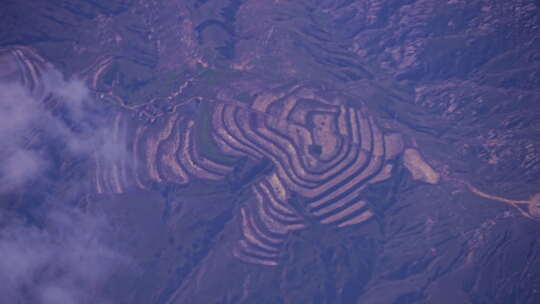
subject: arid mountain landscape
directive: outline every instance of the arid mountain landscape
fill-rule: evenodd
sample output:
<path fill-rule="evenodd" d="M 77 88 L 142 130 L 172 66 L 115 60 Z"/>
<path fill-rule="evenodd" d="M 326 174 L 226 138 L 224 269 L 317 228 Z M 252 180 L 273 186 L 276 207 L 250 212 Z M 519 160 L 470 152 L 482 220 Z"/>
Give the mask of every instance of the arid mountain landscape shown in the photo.
<path fill-rule="evenodd" d="M 0 10 L 0 276 L 0 304 L 129 303 L 137 304 L 246 303 L 473 304 L 540 303 L 540 1 L 458 0 L 439 1 L 417 0 L 185 0 L 146 1 L 138 0 L 22 1 L 4 0 Z"/>

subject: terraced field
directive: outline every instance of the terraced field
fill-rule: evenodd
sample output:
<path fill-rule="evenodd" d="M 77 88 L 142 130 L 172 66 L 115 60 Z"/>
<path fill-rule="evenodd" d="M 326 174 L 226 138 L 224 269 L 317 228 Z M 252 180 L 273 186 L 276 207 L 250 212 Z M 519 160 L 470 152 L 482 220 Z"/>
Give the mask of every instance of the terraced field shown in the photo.
<path fill-rule="evenodd" d="M 232 249 L 232 255 L 244 262 L 270 266 L 277 266 L 283 257 L 281 249 L 290 232 L 307 228 L 314 223 L 342 227 L 362 224 L 374 217 L 373 203 L 363 197 L 363 192 L 372 184 L 388 180 L 401 160 L 414 178 L 434 185 L 439 182 L 440 176 L 424 160 L 408 139 L 397 131 L 381 127 L 362 102 L 349 96 L 324 93 L 316 85 L 299 83 L 291 85 L 277 86 L 243 94 L 244 98 L 232 97 L 226 92 L 218 93 L 216 98 L 196 98 L 183 103 L 170 103 L 166 111 L 154 111 L 146 105 L 129 107 L 102 81 L 111 65 L 111 58 L 103 58 L 81 74 L 96 94 L 117 106 L 108 139 L 124 158 L 109 154 L 109 149 L 96 149 L 94 156 L 93 188 L 97 194 L 121 194 L 136 189 L 153 189 L 157 183 L 184 186 L 195 180 L 224 181 L 235 169 L 235 164 L 244 158 L 255 164 L 270 163 L 272 171 L 257 175 L 247 185 L 251 199 L 237 210 L 236 222 L 241 233 Z M 3 79 L 20 83 L 48 106 L 54 105 L 54 97 L 45 89 L 46 81 L 42 75 L 53 67 L 30 48 L 14 47 L 2 49 Z M 483 193 L 464 181 L 474 194 L 512 204 L 526 216 L 535 216 L 535 201 L 512 201 Z M 245 81 L 240 87 L 251 87 L 249 81 Z"/>
<path fill-rule="evenodd" d="M 19 46 L 17 47 L 8 47 L 0 49 L 0 77 L 6 82 L 19 83 L 38 96 L 43 93 L 44 89 L 41 74 L 47 70 L 47 64 L 45 60 L 30 47 L 25 47 Z"/>
<path fill-rule="evenodd" d="M 380 303 L 540 303 L 539 246 L 540 193 L 539 98 L 540 75 L 539 2 L 534 0 L 383 1 L 379 0 L 269 1 L 223 0 L 147 1 L 140 0 L 22 1 L 6 0 L 0 12 L 0 212 L 0 299 L 16 303 Z"/>
<path fill-rule="evenodd" d="M 238 219 L 242 234 L 232 253 L 242 261 L 266 265 L 278 265 L 281 256 L 280 249 L 289 232 L 306 228 L 314 219 L 317 223 L 342 227 L 360 224 L 372 218 L 374 213 L 369 203 L 362 196 L 362 192 L 370 185 L 390 178 L 397 161 L 406 147 L 406 140 L 398 132 L 382 129 L 360 101 L 338 95 L 333 98 L 324 98 L 322 92 L 313 85 L 298 84 L 291 86 L 283 86 L 252 94 L 253 98 L 241 101 L 220 93 L 216 99 L 203 101 L 211 121 L 211 128 L 203 128 L 192 113 L 193 105 L 189 103 L 174 107 L 171 112 L 160 116 L 150 124 L 138 122 L 125 113 L 118 114 L 114 122 L 113 141 L 124 142 L 132 158 L 106 161 L 106 157 L 97 158 L 96 167 L 95 188 L 98 193 L 122 193 L 132 186 L 147 190 L 157 183 L 185 185 L 196 179 L 209 180 L 222 180 L 234 170 L 234 166 L 210 159 L 200 146 L 196 138 L 204 138 L 224 156 L 237 159 L 249 159 L 255 163 L 270 162 L 273 168 L 270 173 L 259 176 L 249 185 L 252 200 L 240 208 Z M 415 164 L 410 167 L 421 172 L 432 169 L 421 160 L 417 151 L 416 156 L 425 168 Z M 301 201 L 300 206 L 289 203 L 293 197 Z M 438 183 L 438 176 L 425 180 L 431 183 Z"/>

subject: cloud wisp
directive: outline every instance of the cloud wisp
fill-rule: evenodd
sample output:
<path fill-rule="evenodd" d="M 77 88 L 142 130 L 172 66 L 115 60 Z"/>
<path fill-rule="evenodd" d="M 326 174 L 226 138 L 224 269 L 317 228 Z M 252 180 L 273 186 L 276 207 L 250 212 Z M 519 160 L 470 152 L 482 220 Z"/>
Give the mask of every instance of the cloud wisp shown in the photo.
<path fill-rule="evenodd" d="M 60 72 L 51 67 L 47 70 L 42 72 L 41 83 L 42 90 L 33 93 L 20 83 L 12 82 L 0 82 L 0 156 L 4 161 L 0 163 L 0 193 L 10 191 L 30 181 L 40 178 L 46 178 L 44 171 L 52 166 L 50 155 L 43 151 L 42 147 L 53 142 L 57 144 L 52 148 L 62 149 L 62 153 L 66 153 L 70 156 L 84 157 L 93 152 L 104 150 L 112 150 L 103 154 L 118 155 L 124 155 L 123 145 L 119 143 L 111 145 L 108 138 L 110 127 L 106 120 L 96 110 L 92 105 L 89 92 L 83 81 L 78 79 L 65 80 Z M 57 104 L 53 111 L 46 108 L 46 100 L 52 100 Z"/>
<path fill-rule="evenodd" d="M 117 266 L 129 263 L 129 258 L 112 249 L 103 238 L 110 226 L 105 217 L 94 215 L 90 216 L 72 209 L 56 209 L 48 214 L 41 228 L 27 224 L 15 217 L 0 219 L 4 226 L 0 231 L 0 250 L 1 254 L 0 263 L 0 295 L 11 303 L 60 304 L 77 303 L 107 303 L 107 297 L 102 294 L 108 279 Z"/>
<path fill-rule="evenodd" d="M 44 199 L 36 221 L 29 220 L 16 211 L 3 207 L 0 199 L 0 302 L 6 299 L 10 303 L 55 304 L 82 303 L 110 303 L 110 299 L 104 292 L 107 283 L 116 268 L 130 264 L 130 258 L 120 253 L 107 240 L 110 236 L 110 224 L 105 216 L 84 212 L 71 203 L 73 199 L 82 196 L 84 187 L 68 179 L 60 179 L 70 191 L 39 193 Z M 61 163 L 64 158 L 88 159 L 94 152 L 103 153 L 107 152 L 121 158 L 124 152 L 122 143 L 111 144 L 108 138 L 109 128 L 107 121 L 92 105 L 89 90 L 81 79 L 65 79 L 59 71 L 50 66 L 40 73 L 39 90 L 32 90 L 18 82 L 0 80 L 0 163 L 0 196 L 18 191 L 28 193 L 45 191 L 28 186 L 39 181 L 46 180 L 48 184 L 59 183 L 58 177 L 51 177 L 50 171 L 61 172 Z"/>

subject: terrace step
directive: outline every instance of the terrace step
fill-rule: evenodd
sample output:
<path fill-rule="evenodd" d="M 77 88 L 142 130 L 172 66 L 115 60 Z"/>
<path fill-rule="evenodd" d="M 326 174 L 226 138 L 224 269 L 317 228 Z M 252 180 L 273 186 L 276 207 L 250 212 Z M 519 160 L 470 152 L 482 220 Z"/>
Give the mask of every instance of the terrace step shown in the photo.
<path fill-rule="evenodd" d="M 249 186 L 252 192 L 252 200 L 240 209 L 239 221 L 241 236 L 234 246 L 234 255 L 244 262 L 268 265 L 277 265 L 280 259 L 280 249 L 290 232 L 308 227 L 304 216 L 310 216 L 322 224 L 343 227 L 358 224 L 370 219 L 373 215 L 366 202 L 361 199 L 362 192 L 371 184 L 391 178 L 395 160 L 405 149 L 405 142 L 399 133 L 382 131 L 365 106 L 358 103 L 354 106 L 343 98 L 328 100 L 317 96 L 317 90 L 299 85 L 293 85 L 262 92 L 251 102 L 234 101 L 233 94 L 218 94 L 222 99 L 213 101 L 208 108 L 211 121 L 209 135 L 222 155 L 238 158 L 247 158 L 256 162 L 264 160 L 270 163 L 273 170 L 256 177 Z M 133 142 L 136 176 L 139 186 L 144 187 L 152 182 L 164 182 L 185 184 L 194 179 L 221 180 L 232 171 L 232 167 L 217 163 L 203 157 L 195 139 L 197 124 L 192 118 L 176 112 L 159 117 L 152 126 L 136 126 Z M 120 169 L 113 169 L 113 173 L 105 176 L 114 182 L 107 188 L 117 192 L 123 182 L 122 176 L 130 176 Z M 292 207 L 289 203 L 294 195 L 300 197 L 301 203 Z"/>

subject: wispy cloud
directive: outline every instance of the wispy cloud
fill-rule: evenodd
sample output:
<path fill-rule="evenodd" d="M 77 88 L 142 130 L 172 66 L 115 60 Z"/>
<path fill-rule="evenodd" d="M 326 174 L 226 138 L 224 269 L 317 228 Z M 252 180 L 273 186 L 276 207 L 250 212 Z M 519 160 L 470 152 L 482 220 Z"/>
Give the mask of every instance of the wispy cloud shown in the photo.
<path fill-rule="evenodd" d="M 97 114 L 91 103 L 89 92 L 83 81 L 78 79 L 65 80 L 62 74 L 56 70 L 52 68 L 42 73 L 42 81 L 43 89 L 38 92 L 31 92 L 20 83 L 0 83 L 0 157 L 4 158 L 0 166 L 0 185 L 0 192 L 10 191 L 14 188 L 34 179 L 43 178 L 43 171 L 50 166 L 50 157 L 35 143 L 36 133 L 38 139 L 54 139 L 58 145 L 53 148 L 64 149 L 63 152 L 78 156 L 85 156 L 99 149 L 111 149 L 107 136 L 109 127 L 102 115 Z M 43 100 L 48 98 L 53 98 L 58 104 L 54 113 L 47 109 Z M 118 144 L 113 147 L 119 150 L 122 145 Z M 112 153 L 124 153 L 113 149 Z"/>
<path fill-rule="evenodd" d="M 3 299 L 8 300 L 12 303 L 60 304 L 75 303 L 103 303 L 106 299 L 101 292 L 109 277 L 116 267 L 129 262 L 129 258 L 110 248 L 104 239 L 110 226 L 105 217 L 94 215 L 90 216 L 72 209 L 56 209 L 48 214 L 42 228 L 26 224 L 16 218 L 0 219 L 4 226 L 0 231 L 0 282 L 0 293 Z"/>
<path fill-rule="evenodd" d="M 51 194 L 47 192 L 44 210 L 39 217 L 39 225 L 25 220 L 18 214 L 0 206 L 0 299 L 10 303 L 55 304 L 80 303 L 108 303 L 102 291 L 115 268 L 127 263 L 131 260 L 108 245 L 106 239 L 109 235 L 110 226 L 105 216 L 86 213 L 69 204 L 73 193 Z M 89 92 L 83 81 L 78 79 L 65 79 L 59 71 L 51 68 L 41 73 L 41 89 L 33 93 L 20 83 L 8 82 L 0 83 L 0 195 L 16 190 L 31 193 L 39 190 L 24 187 L 36 181 L 46 180 L 50 183 L 58 182 L 48 175 L 49 170 L 59 170 L 58 158 L 71 157 L 84 158 L 99 150 L 106 151 L 115 157 L 121 157 L 125 145 L 110 142 L 107 121 L 93 108 Z M 68 189 L 81 196 L 79 184 Z M 52 110 L 45 105 L 52 100 L 58 105 Z"/>

